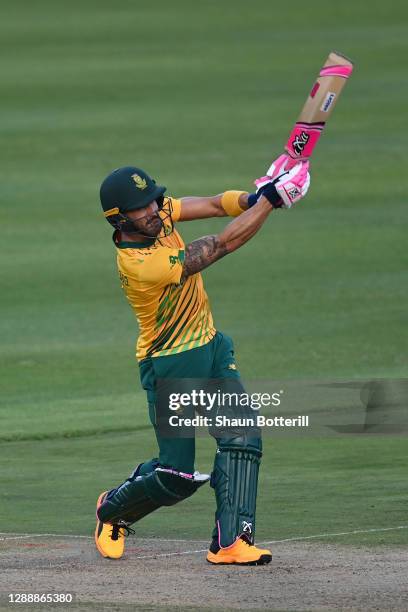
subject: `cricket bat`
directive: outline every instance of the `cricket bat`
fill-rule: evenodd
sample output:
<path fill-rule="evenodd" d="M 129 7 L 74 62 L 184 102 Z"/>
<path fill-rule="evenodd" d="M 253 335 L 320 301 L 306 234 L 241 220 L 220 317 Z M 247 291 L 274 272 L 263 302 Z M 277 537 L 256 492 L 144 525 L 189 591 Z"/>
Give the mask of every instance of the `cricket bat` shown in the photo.
<path fill-rule="evenodd" d="M 346 82 L 352 73 L 353 63 L 346 57 L 336 52 L 331 52 L 321 70 L 317 79 L 312 88 L 304 106 L 286 144 L 285 149 L 291 158 L 297 161 L 309 159 L 321 135 L 327 121 L 331 115 Z"/>

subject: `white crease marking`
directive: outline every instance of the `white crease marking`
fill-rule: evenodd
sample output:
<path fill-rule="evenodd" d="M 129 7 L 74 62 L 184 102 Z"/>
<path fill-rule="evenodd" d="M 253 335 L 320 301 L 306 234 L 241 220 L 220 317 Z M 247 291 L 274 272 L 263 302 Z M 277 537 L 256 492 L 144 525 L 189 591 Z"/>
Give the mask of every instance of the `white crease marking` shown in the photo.
<path fill-rule="evenodd" d="M 263 543 L 267 545 L 277 543 L 282 543 L 294 541 L 300 541 L 319 538 L 324 537 L 333 537 L 349 535 L 358 534 L 380 532 L 390 531 L 403 529 L 407 529 L 408 525 L 403 525 L 401 526 L 382 528 L 376 528 L 361 530 L 355 530 L 347 532 L 343 532 L 329 533 L 319 534 L 308 536 L 301 536 L 293 538 L 288 538 L 281 540 L 274 540 Z"/>
<path fill-rule="evenodd" d="M 0 541 L 5 541 L 9 540 L 30 538 L 47 537 L 61 538 L 84 539 L 94 539 L 94 537 L 85 535 L 65 534 L 46 533 L 36 534 L 19 534 L 12 532 L 0 532 L 0 536 L 7 536 L 5 537 L 0 537 Z M 183 543 L 200 542 L 207 542 L 207 540 L 181 539 L 173 539 L 151 538 L 138 538 L 138 540 L 149 541 L 153 540 L 159 542 L 179 542 Z"/>
<path fill-rule="evenodd" d="M 292 538 L 288 538 L 280 540 L 275 540 L 261 543 L 261 545 L 265 545 L 281 543 L 300 541 L 320 538 L 325 537 L 332 537 L 365 533 L 380 532 L 407 529 L 408 525 L 404 525 L 402 526 L 384 528 L 376 528 L 365 530 L 355 530 L 347 532 L 342 532 L 318 534 L 310 536 L 301 536 Z M 152 555 L 135 557 L 137 559 L 144 559 L 178 555 L 193 554 L 207 552 L 207 549 L 200 549 L 202 550 L 186 551 L 167 553 L 161 553 Z"/>
<path fill-rule="evenodd" d="M 393 527 L 361 529 L 343 532 L 325 533 L 306 536 L 300 536 L 278 540 L 265 541 L 260 545 L 266 545 L 290 542 L 302 541 L 316 539 L 327 537 L 337 537 L 349 535 L 375 533 L 408 529 L 408 525 L 402 525 Z M 0 532 L 1 536 L 9 536 L 0 538 L 0 541 L 6 541 L 10 540 L 45 537 L 84 539 L 93 539 L 92 536 L 64 534 L 19 534 Z M 132 557 L 137 560 L 150 559 L 161 557 L 189 555 L 207 552 L 207 548 L 203 549 L 162 553 Z M 206 540 L 184 540 L 170 539 L 148 538 L 139 538 L 139 541 L 142 540 L 161 542 L 174 542 L 189 543 L 194 541 L 201 542 Z"/>

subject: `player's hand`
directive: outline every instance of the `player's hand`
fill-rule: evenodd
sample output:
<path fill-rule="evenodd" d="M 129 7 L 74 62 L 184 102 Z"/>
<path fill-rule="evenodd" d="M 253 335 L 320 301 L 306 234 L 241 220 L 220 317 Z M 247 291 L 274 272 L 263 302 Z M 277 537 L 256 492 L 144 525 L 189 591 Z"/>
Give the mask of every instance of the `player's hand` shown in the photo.
<path fill-rule="evenodd" d="M 309 161 L 297 163 L 287 174 L 282 175 L 275 184 L 275 188 L 282 200 L 282 208 L 290 208 L 306 195 L 310 185 Z"/>
<path fill-rule="evenodd" d="M 284 167 L 286 162 L 283 158 L 288 156 L 283 155 L 275 162 L 275 169 L 271 165 L 272 174 L 261 177 L 254 182 L 258 188 L 256 195 L 258 200 L 261 194 L 267 198 L 274 208 L 290 208 L 302 198 L 306 195 L 310 184 L 309 161 L 299 162 L 289 170 L 284 170 L 278 174 L 275 174 Z"/>
<path fill-rule="evenodd" d="M 287 154 L 285 153 L 277 158 L 271 165 L 267 171 L 265 178 L 269 176 L 269 180 L 276 178 L 282 174 L 292 169 L 298 162 Z M 260 178 L 256 180 L 261 180 Z"/>

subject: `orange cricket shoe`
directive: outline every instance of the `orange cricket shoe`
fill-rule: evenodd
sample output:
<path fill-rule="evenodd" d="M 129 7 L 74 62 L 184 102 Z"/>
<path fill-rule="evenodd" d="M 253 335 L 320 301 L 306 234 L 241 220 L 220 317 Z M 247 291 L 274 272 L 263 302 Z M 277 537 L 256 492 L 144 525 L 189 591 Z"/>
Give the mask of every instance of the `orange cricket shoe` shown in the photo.
<path fill-rule="evenodd" d="M 125 525 L 104 523 L 99 520 L 97 515 L 97 521 L 95 533 L 95 543 L 98 550 L 103 557 L 113 559 L 117 559 L 121 558 L 124 552 L 125 540 L 125 535 L 128 535 L 134 531 Z M 99 497 L 97 501 L 97 510 L 105 499 L 108 493 L 106 490 Z"/>
<path fill-rule="evenodd" d="M 248 544 L 243 538 L 238 538 L 235 543 L 227 548 L 220 548 L 213 542 L 207 555 L 207 561 L 213 564 L 218 564 L 222 565 L 227 564 L 250 565 L 263 565 L 271 562 L 272 558 L 272 554 L 270 550 L 266 549 L 261 549 L 252 544 Z"/>

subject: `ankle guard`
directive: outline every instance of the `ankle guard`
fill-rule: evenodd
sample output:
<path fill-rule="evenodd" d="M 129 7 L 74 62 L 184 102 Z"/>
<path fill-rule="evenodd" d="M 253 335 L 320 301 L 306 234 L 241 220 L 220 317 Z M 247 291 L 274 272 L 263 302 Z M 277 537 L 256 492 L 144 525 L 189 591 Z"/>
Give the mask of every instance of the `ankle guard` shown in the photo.
<path fill-rule="evenodd" d="M 210 476 L 197 473 L 191 474 L 185 474 L 169 468 L 158 467 L 149 474 L 139 476 L 135 474 L 117 489 L 112 491 L 97 511 L 98 519 L 105 523 L 116 523 L 120 521 L 130 524 L 135 522 L 162 506 L 171 506 L 191 496 L 197 489 L 208 481 Z"/>
<path fill-rule="evenodd" d="M 232 545 L 238 537 L 243 536 L 250 543 L 254 543 L 257 488 L 259 467 L 262 454 L 262 444 L 260 438 L 247 439 L 243 436 L 229 440 L 220 440 L 215 459 L 213 472 L 211 476 L 211 485 L 215 490 L 217 508 L 215 516 L 216 524 L 213 534 L 213 538 L 217 538 L 218 545 L 223 548 Z"/>

